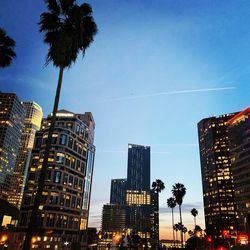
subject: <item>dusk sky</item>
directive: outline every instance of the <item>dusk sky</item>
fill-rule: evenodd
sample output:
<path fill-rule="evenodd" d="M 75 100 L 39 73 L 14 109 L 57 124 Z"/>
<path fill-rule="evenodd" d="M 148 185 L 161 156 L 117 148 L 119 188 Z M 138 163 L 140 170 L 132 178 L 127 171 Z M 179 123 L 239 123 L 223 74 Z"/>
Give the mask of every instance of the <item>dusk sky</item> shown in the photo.
<path fill-rule="evenodd" d="M 111 178 L 125 178 L 127 173 L 127 144 L 131 143 L 151 146 L 151 180 L 158 178 L 165 182 L 166 189 L 160 194 L 160 238 L 171 237 L 171 212 L 166 205 L 166 201 L 171 195 L 172 185 L 177 182 L 183 183 L 188 190 L 183 203 L 184 216 L 183 223 L 191 230 L 194 223 L 190 211 L 194 206 L 199 212 L 197 223 L 204 228 L 202 192 L 197 129 L 197 124 L 202 118 L 241 110 L 250 104 L 250 0 L 188 0 L 96 0 L 89 2 L 93 9 L 93 14 L 99 30 L 92 45 L 87 50 L 84 59 L 80 54 L 76 63 L 70 69 L 65 71 L 59 107 L 77 113 L 92 112 L 96 123 L 95 145 L 96 151 L 90 215 L 90 226 L 100 227 L 102 206 L 109 201 Z M 33 100 L 42 106 L 45 117 L 51 111 L 57 82 L 58 70 L 51 65 L 44 67 L 45 59 L 48 47 L 42 41 L 43 35 L 38 32 L 38 24 L 40 13 L 46 9 L 43 0 L 0 0 L 0 25 L 16 42 L 17 58 L 9 68 L 0 70 L 0 92 L 15 92 L 23 100 Z"/>

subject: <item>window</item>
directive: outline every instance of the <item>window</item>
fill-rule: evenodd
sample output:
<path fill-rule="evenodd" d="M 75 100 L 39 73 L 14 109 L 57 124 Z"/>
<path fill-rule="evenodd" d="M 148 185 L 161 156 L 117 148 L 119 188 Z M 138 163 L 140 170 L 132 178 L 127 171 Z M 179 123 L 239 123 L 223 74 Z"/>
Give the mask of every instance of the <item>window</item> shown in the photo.
<path fill-rule="evenodd" d="M 40 137 L 36 138 L 35 147 L 36 148 L 40 148 L 42 143 L 42 139 L 43 138 Z"/>
<path fill-rule="evenodd" d="M 68 174 L 64 173 L 63 184 L 66 185 L 68 184 Z"/>
<path fill-rule="evenodd" d="M 60 183 L 61 179 L 61 172 L 57 171 L 54 173 L 54 183 Z"/>
<path fill-rule="evenodd" d="M 64 145 L 66 145 L 67 141 L 67 135 L 63 134 L 61 134 L 60 137 L 59 144 Z"/>
<path fill-rule="evenodd" d="M 68 147 L 72 148 L 73 142 L 73 140 L 70 136 L 68 143 Z"/>
<path fill-rule="evenodd" d="M 76 162 L 75 158 L 72 158 L 71 164 L 71 168 L 75 169 Z"/>
<path fill-rule="evenodd" d="M 58 228 L 62 227 L 63 215 L 57 215 L 57 218 L 56 227 L 60 227 Z"/>
<path fill-rule="evenodd" d="M 78 179 L 76 177 L 74 180 L 74 188 L 77 189 L 78 185 Z"/>
<path fill-rule="evenodd" d="M 74 208 L 75 208 L 76 204 L 76 197 L 74 196 L 72 196 L 72 200 L 71 207 Z"/>
<path fill-rule="evenodd" d="M 71 186 L 73 185 L 73 176 L 70 175 L 69 177 L 69 181 L 68 185 Z"/>
<path fill-rule="evenodd" d="M 78 135 L 80 131 L 80 127 L 77 123 L 76 128 L 76 132 Z"/>
<path fill-rule="evenodd" d="M 64 206 L 65 199 L 65 195 L 63 194 L 61 194 L 60 199 L 60 205 L 63 206 Z"/>
<path fill-rule="evenodd" d="M 55 219 L 55 215 L 53 214 L 48 214 L 46 224 L 46 226 L 53 227 L 54 225 Z"/>
<path fill-rule="evenodd" d="M 57 153 L 56 158 L 56 162 L 59 163 L 63 163 L 65 155 L 62 153 Z"/>
<path fill-rule="evenodd" d="M 65 204 L 66 207 L 70 207 L 70 198 L 72 198 L 68 195 L 66 195 L 66 199 Z"/>
<path fill-rule="evenodd" d="M 52 144 L 56 144 L 57 142 L 57 135 L 53 135 L 52 138 Z"/>

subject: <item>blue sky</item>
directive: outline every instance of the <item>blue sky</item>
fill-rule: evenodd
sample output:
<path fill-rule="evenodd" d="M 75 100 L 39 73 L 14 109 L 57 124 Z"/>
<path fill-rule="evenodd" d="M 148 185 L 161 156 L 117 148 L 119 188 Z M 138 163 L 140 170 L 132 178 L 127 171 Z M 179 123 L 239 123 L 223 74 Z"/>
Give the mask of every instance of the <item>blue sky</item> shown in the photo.
<path fill-rule="evenodd" d="M 187 193 L 184 200 L 184 222 L 191 230 L 192 219 L 189 209 L 195 207 L 199 209 L 198 224 L 204 226 L 197 128 L 197 122 L 205 117 L 241 110 L 249 105 L 250 55 L 250 17 L 250 2 L 246 0 L 212 0 L 196 1 L 174 0 L 118 0 L 90 1 L 99 30 L 94 42 L 86 52 L 84 59 L 80 56 L 75 65 L 65 72 L 60 103 L 60 107 L 77 113 L 92 112 L 96 122 L 96 134 L 95 138 L 96 154 L 90 217 L 90 226 L 100 226 L 101 206 L 109 201 L 110 183 L 111 178 L 126 177 L 128 143 L 151 145 L 151 179 L 160 178 L 165 182 L 166 189 L 161 195 L 161 237 L 166 237 L 171 222 L 169 211 L 166 207 L 166 199 L 170 197 L 171 186 L 177 182 L 185 183 Z M 42 35 L 38 31 L 39 14 L 45 9 L 43 1 L 25 0 L 21 1 L 9 0 L 2 0 L 0 12 L 0 26 L 6 29 L 7 33 L 16 40 L 17 58 L 9 68 L 0 71 L 0 90 L 17 93 L 22 100 L 34 100 L 42 106 L 45 116 L 51 111 L 53 98 L 57 82 L 58 70 L 51 65 L 44 67 L 47 45 L 43 44 Z"/>

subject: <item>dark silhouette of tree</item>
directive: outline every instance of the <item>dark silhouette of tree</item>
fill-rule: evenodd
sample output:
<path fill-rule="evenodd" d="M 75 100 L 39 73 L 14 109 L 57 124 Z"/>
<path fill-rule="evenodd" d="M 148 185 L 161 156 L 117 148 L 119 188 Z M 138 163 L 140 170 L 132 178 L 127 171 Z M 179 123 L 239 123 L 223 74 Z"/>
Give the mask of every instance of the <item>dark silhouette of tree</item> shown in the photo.
<path fill-rule="evenodd" d="M 16 53 L 14 52 L 15 42 L 12 38 L 11 39 L 1 27 L 0 29 L 0 68 L 3 68 L 9 66 L 14 58 L 16 57 Z"/>
<path fill-rule="evenodd" d="M 184 235 L 184 242 L 186 242 L 186 239 L 187 227 L 183 226 L 182 231 Z"/>
<path fill-rule="evenodd" d="M 178 240 L 178 236 L 177 232 L 179 231 L 179 225 L 178 224 L 174 224 L 173 229 L 175 230 L 176 234 L 176 243 Z"/>
<path fill-rule="evenodd" d="M 198 213 L 197 209 L 193 208 L 192 210 L 191 208 L 191 213 L 193 217 L 194 215 L 194 229 L 196 226 L 196 217 L 198 214 Z"/>
<path fill-rule="evenodd" d="M 174 211 L 173 213 L 175 206 L 176 208 L 176 201 L 173 197 L 169 197 L 171 198 L 167 199 L 167 204 L 170 209 L 171 207 L 172 213 L 172 228 L 174 225 Z M 173 229 L 173 236 L 174 246 L 175 244 L 175 238 L 174 227 Z"/>
<path fill-rule="evenodd" d="M 159 225 L 159 193 L 165 189 L 164 181 L 163 183 L 160 179 L 156 179 L 152 184 L 152 189 L 156 195 L 156 207 L 157 213 L 154 214 L 157 216 L 156 221 L 157 225 Z M 158 244 L 159 246 L 159 235 L 157 235 L 157 239 L 155 240 L 157 240 L 156 249 L 158 249 L 159 248 Z"/>
<path fill-rule="evenodd" d="M 38 208 L 40 203 L 45 180 L 48 166 L 48 159 L 51 146 L 52 137 L 60 95 L 61 88 L 64 69 L 70 67 L 76 60 L 80 51 L 85 55 L 85 51 L 93 41 L 94 37 L 97 32 L 97 28 L 92 15 L 92 9 L 90 5 L 85 3 L 78 6 L 75 0 L 45 0 L 48 10 L 48 11 L 41 14 L 39 23 L 40 31 L 44 33 L 44 42 L 49 45 L 49 48 L 46 60 L 46 65 L 52 62 L 54 66 L 59 68 L 59 75 L 58 82 L 51 121 L 51 124 L 48 133 L 48 137 L 45 149 L 42 166 L 39 177 L 34 204 L 24 244 L 23 250 L 30 250 L 32 234 L 36 231 L 37 225 L 36 221 L 38 214 Z"/>
<path fill-rule="evenodd" d="M 176 184 L 172 186 L 172 193 L 179 207 L 180 218 L 180 222 L 182 225 L 182 217 L 181 210 L 181 206 L 183 202 L 183 199 L 186 193 L 186 189 L 184 185 L 180 183 L 176 183 Z M 183 249 L 183 234 L 181 231 L 181 243 Z"/>

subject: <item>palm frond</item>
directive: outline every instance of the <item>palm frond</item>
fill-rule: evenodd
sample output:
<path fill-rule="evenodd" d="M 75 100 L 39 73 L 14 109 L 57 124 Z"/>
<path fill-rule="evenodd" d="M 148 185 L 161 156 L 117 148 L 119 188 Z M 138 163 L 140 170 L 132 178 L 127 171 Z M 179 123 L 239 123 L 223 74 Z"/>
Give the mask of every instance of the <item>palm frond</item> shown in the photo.
<path fill-rule="evenodd" d="M 15 59 L 16 55 L 16 54 L 13 49 L 14 49 L 15 45 L 15 41 L 7 35 L 5 31 L 1 28 L 0 29 L 0 67 L 6 67 L 10 65 L 14 57 Z"/>
<path fill-rule="evenodd" d="M 49 10 L 53 13 L 57 14 L 58 16 L 60 13 L 60 7 L 57 2 L 57 0 L 46 0 L 46 2 L 48 10 Z"/>

